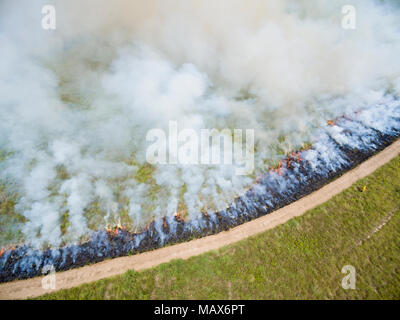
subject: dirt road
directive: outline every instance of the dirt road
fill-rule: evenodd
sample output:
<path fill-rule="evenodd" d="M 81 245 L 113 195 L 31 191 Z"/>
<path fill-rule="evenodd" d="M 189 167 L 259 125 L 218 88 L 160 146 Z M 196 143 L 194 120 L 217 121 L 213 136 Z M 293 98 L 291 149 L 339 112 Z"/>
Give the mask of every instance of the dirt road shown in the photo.
<path fill-rule="evenodd" d="M 118 258 L 101 262 L 93 265 L 58 273 L 56 275 L 56 290 L 71 288 L 86 283 L 121 274 L 131 269 L 138 271 L 156 266 L 174 259 L 185 259 L 211 250 L 215 250 L 227 245 L 267 230 L 284 223 L 294 217 L 302 215 L 307 211 L 325 202 L 345 189 L 349 187 L 358 180 L 368 175 L 400 154 L 400 139 L 381 152 L 326 186 L 303 198 L 289 205 L 270 214 L 251 221 L 225 232 L 199 239 L 132 256 Z M 0 299 L 21 299 L 38 296 L 53 291 L 42 289 L 42 277 L 31 279 L 0 284 Z"/>

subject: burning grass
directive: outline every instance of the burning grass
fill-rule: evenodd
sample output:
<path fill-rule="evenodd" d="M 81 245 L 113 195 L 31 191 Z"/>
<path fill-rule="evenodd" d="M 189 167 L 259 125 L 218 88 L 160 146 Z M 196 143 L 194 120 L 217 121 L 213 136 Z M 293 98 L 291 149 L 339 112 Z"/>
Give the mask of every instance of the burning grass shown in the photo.
<path fill-rule="evenodd" d="M 0 282 L 36 276 L 46 264 L 53 264 L 57 270 L 65 270 L 106 259 L 139 252 L 222 231 L 275 210 L 313 191 L 379 150 L 400 134 L 400 81 L 398 7 L 390 4 L 380 5 L 373 1 L 358 0 L 358 11 L 370 19 L 360 21 L 359 29 L 375 32 L 350 32 L 351 38 L 345 37 L 339 21 L 340 5 L 325 4 L 317 7 L 302 1 L 293 7 L 293 0 L 273 0 L 251 5 L 244 0 L 222 2 L 216 7 L 213 1 L 172 1 L 168 11 L 162 1 L 114 0 L 118 3 L 103 0 L 69 1 L 62 5 L 63 18 L 52 37 L 47 37 L 30 13 L 41 11 L 41 0 L 17 7 L 15 1 L 3 0 L 0 12 L 0 36 L 2 43 L 0 122 L 0 149 L 11 154 L 0 155 L 0 184 L 7 188 L 0 200 L 0 248 L 6 249 L 0 258 Z M 155 128 L 168 132 L 170 122 L 178 124 L 178 129 L 192 129 L 198 132 L 204 129 L 255 130 L 254 176 L 237 176 L 238 162 L 228 166 L 212 165 L 147 165 L 146 154 L 150 147 L 146 137 Z M 96 16 L 88 22 L 87 13 L 94 4 L 98 10 Z M 313 147 L 302 151 L 300 146 L 308 140 Z M 247 152 L 253 163 L 253 146 Z M 334 119 L 345 113 L 350 118 Z"/>
<path fill-rule="evenodd" d="M 264 233 L 219 250 L 191 258 L 187 261 L 176 260 L 142 272 L 129 271 L 123 275 L 43 296 L 39 299 L 225 299 L 400 299 L 400 278 L 398 270 L 400 262 L 400 163 L 400 156 L 324 204 L 297 218 Z M 345 290 L 341 287 L 342 267 L 349 264 L 353 265 L 357 272 L 356 290 Z M 382 221 L 387 222 L 380 228 Z"/>
<path fill-rule="evenodd" d="M 0 258 L 0 281 L 3 282 L 37 276 L 44 265 L 51 264 L 58 271 L 70 269 L 111 258 L 152 250 L 163 246 L 217 233 L 274 211 L 297 200 L 321 187 L 330 181 L 363 161 L 388 145 L 400 135 L 399 120 L 395 115 L 400 111 L 398 101 L 394 99 L 391 103 L 376 106 L 377 109 L 368 109 L 351 119 L 342 117 L 336 120 L 334 126 L 321 129 L 319 138 L 313 146 L 306 145 L 296 151 L 289 152 L 274 166 L 269 168 L 267 172 L 258 176 L 255 184 L 232 202 L 228 202 L 222 211 L 201 210 L 196 217 L 187 220 L 185 208 L 181 206 L 173 216 L 166 216 L 150 219 L 145 228 L 134 233 L 126 227 L 126 222 L 120 218 L 108 224 L 105 230 L 100 230 L 87 237 L 82 237 L 79 243 L 55 248 L 34 249 L 27 245 L 18 246 L 5 251 Z M 380 122 L 368 123 L 368 118 L 379 109 L 384 126 L 378 129 Z M 151 179 L 151 166 L 139 170 L 146 180 Z M 68 211 L 64 216 L 62 226 L 68 223 Z M 97 209 L 93 208 L 93 217 L 97 217 Z M 361 191 L 367 191 L 366 185 Z"/>

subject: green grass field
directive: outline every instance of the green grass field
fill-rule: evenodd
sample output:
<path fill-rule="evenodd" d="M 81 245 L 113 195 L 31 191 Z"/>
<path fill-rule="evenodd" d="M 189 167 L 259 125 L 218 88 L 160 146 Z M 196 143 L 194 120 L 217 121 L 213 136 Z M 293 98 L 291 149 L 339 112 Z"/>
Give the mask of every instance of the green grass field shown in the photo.
<path fill-rule="evenodd" d="M 287 223 L 264 233 L 226 247 L 186 260 L 176 260 L 142 272 L 130 271 L 122 275 L 40 297 L 42 299 L 400 299 L 400 156 L 367 178 L 363 179 L 326 203 Z M 344 265 L 353 265 L 356 270 L 356 290 L 343 290 L 341 283 L 344 276 L 341 272 Z"/>

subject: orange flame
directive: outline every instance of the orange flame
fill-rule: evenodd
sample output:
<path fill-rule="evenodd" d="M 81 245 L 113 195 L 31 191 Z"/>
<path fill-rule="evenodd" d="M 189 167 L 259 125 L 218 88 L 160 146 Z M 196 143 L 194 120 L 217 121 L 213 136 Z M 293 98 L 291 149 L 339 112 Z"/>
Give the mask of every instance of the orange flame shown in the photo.
<path fill-rule="evenodd" d="M 118 235 L 120 230 L 122 231 L 127 229 L 120 224 L 119 222 L 117 226 L 107 227 L 106 226 L 106 231 L 110 236 L 114 236 Z"/>
<path fill-rule="evenodd" d="M 163 217 L 163 227 L 164 229 L 167 228 L 167 224 L 166 217 Z"/>
<path fill-rule="evenodd" d="M 180 212 L 178 212 L 174 214 L 176 221 L 180 222 L 184 220 L 183 219 Z"/>
<path fill-rule="evenodd" d="M 147 230 L 150 226 L 150 224 L 154 221 L 151 221 L 146 224 L 144 229 Z"/>
<path fill-rule="evenodd" d="M 274 169 L 275 172 L 278 173 L 279 176 L 282 176 L 282 172 L 281 170 L 283 167 L 283 163 L 281 160 L 278 165 Z"/>
<path fill-rule="evenodd" d="M 0 251 L 0 257 L 5 253 L 5 249 L 3 247 Z"/>

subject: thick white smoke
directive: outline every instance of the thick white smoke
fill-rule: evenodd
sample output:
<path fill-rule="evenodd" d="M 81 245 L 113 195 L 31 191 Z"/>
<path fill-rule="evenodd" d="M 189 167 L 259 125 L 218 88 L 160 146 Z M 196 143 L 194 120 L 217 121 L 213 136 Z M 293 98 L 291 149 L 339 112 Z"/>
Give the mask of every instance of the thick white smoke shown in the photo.
<path fill-rule="evenodd" d="M 145 162 L 146 132 L 153 128 L 168 129 L 169 120 L 178 121 L 180 129 L 225 128 L 255 129 L 257 147 L 256 162 L 258 171 L 266 170 L 264 161 L 272 159 L 312 139 L 314 130 L 329 119 L 377 102 L 386 94 L 400 95 L 400 11 L 395 1 L 261 0 L 199 1 L 159 0 L 3 1 L 0 5 L 0 151 L 7 156 L 1 163 L 0 179 L 10 192 L 18 195 L 16 210 L 26 221 L 19 226 L 26 240 L 35 245 L 56 245 L 81 239 L 91 230 L 121 221 L 133 229 L 142 227 L 152 219 L 184 210 L 190 216 L 202 210 L 220 209 L 251 184 L 252 178 L 235 176 L 234 166 L 150 166 Z M 41 9 L 44 4 L 53 4 L 57 11 L 57 30 L 43 31 Z M 341 27 L 342 7 L 347 3 L 357 9 L 357 29 L 348 31 Z"/>

